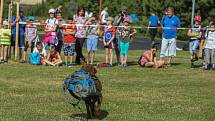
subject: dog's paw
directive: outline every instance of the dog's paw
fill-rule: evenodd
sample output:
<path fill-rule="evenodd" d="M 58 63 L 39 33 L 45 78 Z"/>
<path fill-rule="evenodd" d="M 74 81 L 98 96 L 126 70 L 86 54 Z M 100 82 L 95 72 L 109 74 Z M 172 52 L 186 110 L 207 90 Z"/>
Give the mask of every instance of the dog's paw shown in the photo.
<path fill-rule="evenodd" d="M 95 114 L 96 118 L 100 118 L 101 114 L 101 111 L 99 110 L 94 112 L 96 113 Z"/>

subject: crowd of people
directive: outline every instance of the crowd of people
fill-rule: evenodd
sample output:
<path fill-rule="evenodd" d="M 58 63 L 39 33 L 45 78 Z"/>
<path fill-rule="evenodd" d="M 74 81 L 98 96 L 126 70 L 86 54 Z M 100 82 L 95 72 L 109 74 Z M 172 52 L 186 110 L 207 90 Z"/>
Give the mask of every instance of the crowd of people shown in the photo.
<path fill-rule="evenodd" d="M 19 53 L 19 62 L 24 64 L 27 60 L 28 50 L 30 46 L 32 55 L 36 56 L 37 54 L 32 53 L 39 53 L 40 60 L 38 64 L 57 66 L 63 65 L 67 66 L 71 66 L 85 62 L 90 64 L 94 64 L 95 54 L 99 40 L 102 40 L 105 51 L 105 62 L 111 66 L 113 65 L 113 49 L 115 50 L 116 56 L 116 64 L 125 68 L 127 65 L 129 45 L 134 36 L 137 32 L 137 30 L 131 26 L 132 20 L 130 19 L 126 8 L 122 9 L 120 15 L 114 18 L 109 15 L 107 6 L 101 13 L 101 22 L 98 16 L 92 14 L 87 14 L 86 10 L 80 7 L 78 10 L 76 15 L 69 17 L 65 20 L 62 15 L 62 11 L 59 9 L 51 9 L 48 11 L 49 17 L 45 22 L 45 26 L 44 28 L 45 34 L 42 40 L 39 39 L 38 34 L 38 27 L 34 24 L 35 20 L 35 17 L 31 16 L 27 20 L 24 16 L 24 9 L 19 10 L 20 17 L 17 18 L 13 15 L 11 25 L 13 29 L 9 29 L 9 22 L 4 21 L 0 31 L 1 59 L 0 63 L 8 63 L 8 58 L 10 50 L 15 51 L 16 33 L 16 22 L 27 22 L 27 24 L 20 24 L 19 27 L 18 39 Z M 180 28 L 180 19 L 174 14 L 174 10 L 171 6 L 166 9 L 166 15 L 164 15 L 160 21 L 159 17 L 151 10 L 151 16 L 149 19 L 149 32 L 152 43 L 150 49 L 144 52 L 139 61 L 139 65 L 146 67 L 153 67 L 157 68 L 165 66 L 171 66 L 173 59 L 176 55 L 176 43 L 178 28 Z M 194 67 L 194 62 L 201 58 L 203 61 L 203 65 L 204 69 L 208 69 L 212 68 L 215 69 L 215 23 L 211 22 L 206 29 L 201 26 L 201 17 L 199 16 L 194 17 L 195 23 L 189 28 L 187 35 L 190 39 L 189 44 L 191 59 L 190 58 L 191 67 Z M 156 38 L 158 27 L 162 27 L 163 31 L 160 55 L 160 60 L 156 60 L 155 36 Z M 82 52 L 85 41 L 87 46 L 87 56 L 85 59 L 83 52 Z M 36 62 L 30 58 L 30 63 Z M 63 55 L 61 52 L 63 49 Z M 64 59 L 61 57 L 64 56 Z"/>

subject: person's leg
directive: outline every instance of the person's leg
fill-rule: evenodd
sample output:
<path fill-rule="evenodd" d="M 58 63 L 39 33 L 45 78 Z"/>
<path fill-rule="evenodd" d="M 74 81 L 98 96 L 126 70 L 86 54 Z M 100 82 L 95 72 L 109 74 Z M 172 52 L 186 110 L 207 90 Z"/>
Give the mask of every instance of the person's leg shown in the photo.
<path fill-rule="evenodd" d="M 117 62 L 119 65 L 120 61 L 120 45 L 119 47 L 120 43 L 120 36 L 119 35 L 113 40 L 115 41 L 113 41 L 116 55 Z"/>
<path fill-rule="evenodd" d="M 93 64 L 94 56 L 94 51 L 91 51 L 91 57 L 90 64 Z"/>
<path fill-rule="evenodd" d="M 64 62 L 60 59 L 58 59 L 55 63 L 56 66 L 58 66 L 62 64 Z"/>
<path fill-rule="evenodd" d="M 210 64 L 210 50 L 206 48 L 205 47 L 204 53 L 205 51 L 205 61 L 206 63 L 204 68 L 207 69 L 208 69 L 208 65 Z"/>
<path fill-rule="evenodd" d="M 4 48 L 3 50 L 3 45 L 0 45 L 1 49 L 0 54 L 0 62 L 3 61 L 3 54 Z"/>
<path fill-rule="evenodd" d="M 94 41 L 90 38 L 88 38 L 87 41 L 87 49 L 88 53 L 87 60 L 87 64 L 89 64 L 91 59 L 91 55 L 92 47 L 92 41 Z"/>
<path fill-rule="evenodd" d="M 89 64 L 91 59 L 91 51 L 88 51 L 87 64 Z"/>
<path fill-rule="evenodd" d="M 163 38 L 162 41 L 160 55 L 160 60 L 163 60 L 164 62 L 164 56 L 165 58 L 168 47 L 168 40 Z"/>
<path fill-rule="evenodd" d="M 168 60 L 168 64 L 171 65 L 173 60 L 173 57 L 177 56 L 176 55 L 176 39 L 174 38 L 175 39 L 170 39 L 169 45 L 168 50 L 169 48 L 168 53 L 168 58 L 169 56 Z"/>
<path fill-rule="evenodd" d="M 129 42 L 125 43 L 125 53 L 124 60 L 125 66 L 127 66 L 127 62 L 128 52 L 129 46 Z"/>
<path fill-rule="evenodd" d="M 80 38 L 77 38 L 76 41 L 75 47 L 76 55 L 76 59 L 75 63 L 80 64 L 80 60 L 81 50 L 81 45 L 80 40 L 81 42 Z"/>
<path fill-rule="evenodd" d="M 109 57 L 109 52 L 108 48 L 105 48 L 105 53 L 106 51 L 105 58 L 105 63 L 108 63 Z"/>
<path fill-rule="evenodd" d="M 4 48 L 3 52 L 3 56 L 4 62 L 7 62 L 8 61 L 7 57 L 8 59 L 8 46 L 3 46 Z"/>
<path fill-rule="evenodd" d="M 25 59 L 24 56 L 25 58 L 24 53 L 25 46 L 24 48 L 25 42 L 25 36 L 24 35 L 20 35 L 19 38 L 19 48 L 20 46 L 19 53 L 21 62 L 25 62 Z"/>
<path fill-rule="evenodd" d="M 63 44 L 63 40 L 58 40 L 58 44 L 55 48 L 56 51 L 60 53 L 58 54 L 61 54 L 61 52 Z"/>
<path fill-rule="evenodd" d="M 66 67 L 67 65 L 68 67 L 68 56 L 65 55 L 64 58 Z"/>
<path fill-rule="evenodd" d="M 27 51 L 29 46 L 29 42 L 27 41 L 26 40 L 24 51 L 24 56 L 23 54 L 24 58 L 23 56 L 23 61 L 26 61 L 27 53 Z"/>
<path fill-rule="evenodd" d="M 158 60 L 160 61 L 156 61 L 158 62 L 154 65 L 155 68 L 159 68 L 163 66 L 164 65 L 164 61 Z"/>
<path fill-rule="evenodd" d="M 198 54 L 197 49 L 199 46 L 199 40 L 195 40 L 194 45 L 194 49 L 193 47 L 194 51 L 194 56 L 196 62 L 198 59 Z"/>
<path fill-rule="evenodd" d="M 113 54 L 112 49 L 109 49 L 109 53 L 110 59 L 109 57 L 110 61 L 109 60 L 111 66 L 113 63 Z"/>
<path fill-rule="evenodd" d="M 145 67 L 151 68 L 152 67 L 155 65 L 154 62 L 147 62 L 145 65 Z"/>
<path fill-rule="evenodd" d="M 85 41 L 85 38 L 81 38 L 80 41 L 80 58 L 83 59 L 84 59 L 84 56 L 82 50 L 83 50 L 83 46 Z"/>
<path fill-rule="evenodd" d="M 156 30 L 157 32 L 156 28 L 151 28 L 150 31 L 151 44 L 153 45 L 155 42 Z"/>

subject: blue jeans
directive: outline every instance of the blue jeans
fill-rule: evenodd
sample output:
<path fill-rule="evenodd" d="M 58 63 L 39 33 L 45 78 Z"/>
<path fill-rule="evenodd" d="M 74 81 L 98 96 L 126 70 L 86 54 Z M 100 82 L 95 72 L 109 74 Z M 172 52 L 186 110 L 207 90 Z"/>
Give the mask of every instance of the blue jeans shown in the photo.
<path fill-rule="evenodd" d="M 199 45 L 199 40 L 197 39 L 195 40 L 190 40 L 189 45 L 189 50 L 190 54 L 194 54 L 192 53 L 196 52 L 197 49 Z"/>

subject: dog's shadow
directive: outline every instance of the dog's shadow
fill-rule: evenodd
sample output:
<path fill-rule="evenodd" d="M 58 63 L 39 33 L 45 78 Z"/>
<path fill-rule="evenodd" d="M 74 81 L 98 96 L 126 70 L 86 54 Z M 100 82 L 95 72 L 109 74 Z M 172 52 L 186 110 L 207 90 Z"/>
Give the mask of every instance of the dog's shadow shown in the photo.
<path fill-rule="evenodd" d="M 85 113 L 79 113 L 75 114 L 72 114 L 70 117 L 72 118 L 86 120 L 91 120 L 89 119 L 87 119 L 87 114 Z M 92 119 L 102 120 L 106 118 L 109 114 L 106 110 L 101 110 L 101 116 L 98 118 L 95 117 L 93 118 Z"/>

